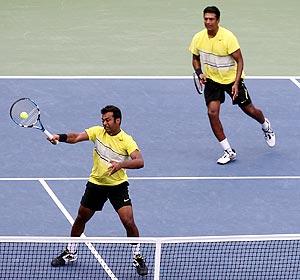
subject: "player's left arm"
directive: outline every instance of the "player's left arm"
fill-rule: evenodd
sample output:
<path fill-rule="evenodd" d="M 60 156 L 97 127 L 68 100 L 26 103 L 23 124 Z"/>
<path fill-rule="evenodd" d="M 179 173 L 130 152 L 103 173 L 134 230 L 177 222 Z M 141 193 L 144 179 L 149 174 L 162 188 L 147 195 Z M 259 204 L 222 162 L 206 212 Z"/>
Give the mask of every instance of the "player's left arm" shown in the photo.
<path fill-rule="evenodd" d="M 238 88 L 241 78 L 244 66 L 243 57 L 240 49 L 237 49 L 236 51 L 231 54 L 231 55 L 236 62 L 237 64 L 237 68 L 235 81 L 232 87 L 233 101 L 237 96 L 238 92 Z"/>
<path fill-rule="evenodd" d="M 112 174 L 123 168 L 126 169 L 139 169 L 144 167 L 144 162 L 142 154 L 139 150 L 134 150 L 130 155 L 131 160 L 127 160 L 120 162 L 111 161 L 110 163 L 111 165 L 110 170 L 110 174 Z"/>

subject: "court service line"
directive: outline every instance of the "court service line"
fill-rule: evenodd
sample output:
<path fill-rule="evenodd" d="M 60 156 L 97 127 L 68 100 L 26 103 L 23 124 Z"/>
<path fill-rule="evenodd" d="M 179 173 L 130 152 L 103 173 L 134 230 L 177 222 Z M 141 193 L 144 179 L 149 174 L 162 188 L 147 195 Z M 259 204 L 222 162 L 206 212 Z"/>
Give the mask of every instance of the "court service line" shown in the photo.
<path fill-rule="evenodd" d="M 295 78 L 291 78 L 290 80 L 299 88 L 300 88 L 300 82 Z"/>
<path fill-rule="evenodd" d="M 137 79 L 135 80 L 144 79 L 192 79 L 192 75 L 190 76 L 0 76 L 0 79 L 123 79 Z M 274 80 L 279 79 L 300 79 L 300 76 L 246 76 L 246 79 L 270 79 Z"/>
<path fill-rule="evenodd" d="M 280 176 L 157 176 L 133 177 L 129 177 L 129 180 L 294 180 L 299 180 L 300 176 L 297 175 L 293 176 L 285 175 Z M 41 178 L 34 178 L 23 178 L 0 178 L 0 181 L 37 181 L 41 180 L 50 181 L 73 181 L 88 180 L 88 177 L 63 177 Z"/>
<path fill-rule="evenodd" d="M 260 179 L 264 180 L 285 179 L 300 179 L 300 176 L 230 176 L 226 177 L 224 176 L 198 177 L 199 176 L 192 177 L 194 176 L 188 177 L 177 177 L 173 176 L 175 177 L 130 177 L 129 180 L 262 180 Z"/>
<path fill-rule="evenodd" d="M 74 224 L 74 220 L 70 214 L 66 209 L 58 198 L 43 178 L 39 178 L 38 180 L 51 198 L 67 219 L 72 226 Z M 92 253 L 97 260 L 108 275 L 112 280 L 118 280 L 118 279 L 110 269 L 104 260 L 94 247 L 90 242 L 85 242 L 85 243 Z M 86 237 L 85 234 L 82 234 L 82 237 Z"/>

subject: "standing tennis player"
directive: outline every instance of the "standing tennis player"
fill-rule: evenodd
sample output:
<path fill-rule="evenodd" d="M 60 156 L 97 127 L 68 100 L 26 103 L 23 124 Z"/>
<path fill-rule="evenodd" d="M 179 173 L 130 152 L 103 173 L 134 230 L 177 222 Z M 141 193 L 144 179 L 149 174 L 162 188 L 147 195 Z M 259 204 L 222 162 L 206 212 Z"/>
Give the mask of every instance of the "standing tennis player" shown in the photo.
<path fill-rule="evenodd" d="M 273 131 L 269 120 L 265 118 L 262 111 L 254 106 L 244 83 L 244 74 L 243 70 L 244 64 L 240 47 L 237 39 L 233 33 L 223 27 L 219 26 L 220 18 L 220 12 L 218 8 L 214 6 L 209 6 L 204 9 L 203 14 L 205 29 L 195 34 L 189 48 L 192 54 L 192 65 L 201 83 L 205 84 L 204 95 L 211 127 L 214 134 L 218 140 L 224 151 L 224 155 L 217 160 L 217 164 L 226 164 L 236 159 L 236 152 L 231 147 L 228 140 L 225 135 L 223 129 L 219 116 L 221 104 L 225 101 L 225 92 L 230 95 L 233 103 L 238 105 L 244 113 L 251 117 L 261 124 L 265 139 L 269 147 L 275 146 L 275 134 Z"/>
<path fill-rule="evenodd" d="M 143 168 L 144 162 L 142 155 L 136 143 L 133 138 L 120 128 L 122 118 L 120 109 L 112 105 L 109 105 L 101 110 L 103 127 L 99 126 L 93 126 L 80 133 L 54 134 L 53 139 L 49 140 L 52 144 L 55 140 L 72 144 L 89 140 L 94 142 L 93 161 L 93 167 L 90 176 L 86 185 L 85 193 L 82 197 L 77 216 L 71 230 L 71 237 L 80 237 L 84 230 L 86 224 L 92 217 L 96 211 L 101 211 L 106 201 L 109 200 L 117 213 L 126 230 L 128 237 L 139 237 L 139 232 L 134 220 L 131 200 L 129 196 L 128 189 L 129 184 L 125 169 L 136 169 Z M 57 257 L 52 260 L 51 265 L 55 267 L 62 266 L 77 259 L 77 243 L 70 243 L 64 251 Z M 132 244 L 133 258 L 133 262 L 139 275 L 147 275 L 148 270 L 140 251 L 140 244 Z"/>

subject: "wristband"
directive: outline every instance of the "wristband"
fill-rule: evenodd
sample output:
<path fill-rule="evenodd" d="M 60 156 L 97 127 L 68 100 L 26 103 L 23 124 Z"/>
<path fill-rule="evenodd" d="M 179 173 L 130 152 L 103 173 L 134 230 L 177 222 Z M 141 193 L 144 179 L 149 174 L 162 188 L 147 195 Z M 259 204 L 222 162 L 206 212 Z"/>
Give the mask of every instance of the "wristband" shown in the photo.
<path fill-rule="evenodd" d="M 62 142 L 67 142 L 67 134 L 58 134 L 59 136 L 59 140 L 57 141 Z"/>
<path fill-rule="evenodd" d="M 195 68 L 195 72 L 199 78 L 200 74 L 204 74 L 203 73 L 201 68 L 197 68 L 196 70 Z"/>

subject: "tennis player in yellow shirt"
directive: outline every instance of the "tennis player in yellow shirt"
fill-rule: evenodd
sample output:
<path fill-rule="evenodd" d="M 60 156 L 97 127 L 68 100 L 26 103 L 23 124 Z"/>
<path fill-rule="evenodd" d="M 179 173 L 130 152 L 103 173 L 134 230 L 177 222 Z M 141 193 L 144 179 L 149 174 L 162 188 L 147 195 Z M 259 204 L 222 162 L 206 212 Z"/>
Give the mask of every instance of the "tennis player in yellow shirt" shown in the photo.
<path fill-rule="evenodd" d="M 244 113 L 251 117 L 261 124 L 265 139 L 269 147 L 275 147 L 275 134 L 271 127 L 270 121 L 265 117 L 262 111 L 254 106 L 244 83 L 245 76 L 243 71 L 244 63 L 240 47 L 237 39 L 232 32 L 219 25 L 220 19 L 220 12 L 218 8 L 214 6 L 209 6 L 204 9 L 203 14 L 205 29 L 195 34 L 189 48 L 192 54 L 192 65 L 201 83 L 205 84 L 204 93 L 205 100 L 207 107 L 209 120 L 213 132 L 225 152 L 217 161 L 218 164 L 226 164 L 236 159 L 236 151 L 230 145 L 228 140 L 225 135 L 219 116 L 221 104 L 225 101 L 225 92 L 230 95 L 233 103 L 238 105 Z"/>
<path fill-rule="evenodd" d="M 108 199 L 118 214 L 121 221 L 126 230 L 128 237 L 139 237 L 139 232 L 134 220 L 131 200 L 128 191 L 128 178 L 126 174 L 126 169 L 136 169 L 143 168 L 144 162 L 142 155 L 136 143 L 133 138 L 120 128 L 122 117 L 120 109 L 112 105 L 109 105 L 101 109 L 103 127 L 99 126 L 91 127 L 80 133 L 54 134 L 50 142 L 55 143 L 55 141 L 64 142 L 72 144 L 84 141 L 91 141 L 94 143 L 93 158 L 93 167 L 90 176 L 86 185 L 86 189 L 81 201 L 77 216 L 71 230 L 71 237 L 80 237 L 84 230 L 86 224 L 92 217 L 96 211 L 101 211 Z M 52 260 L 51 265 L 55 267 L 62 266 L 68 263 L 76 261 L 77 257 L 77 243 L 69 243 L 66 249 L 57 257 Z M 140 244 L 132 244 L 133 258 L 133 262 L 139 275 L 147 275 L 148 270 L 140 251 Z"/>

